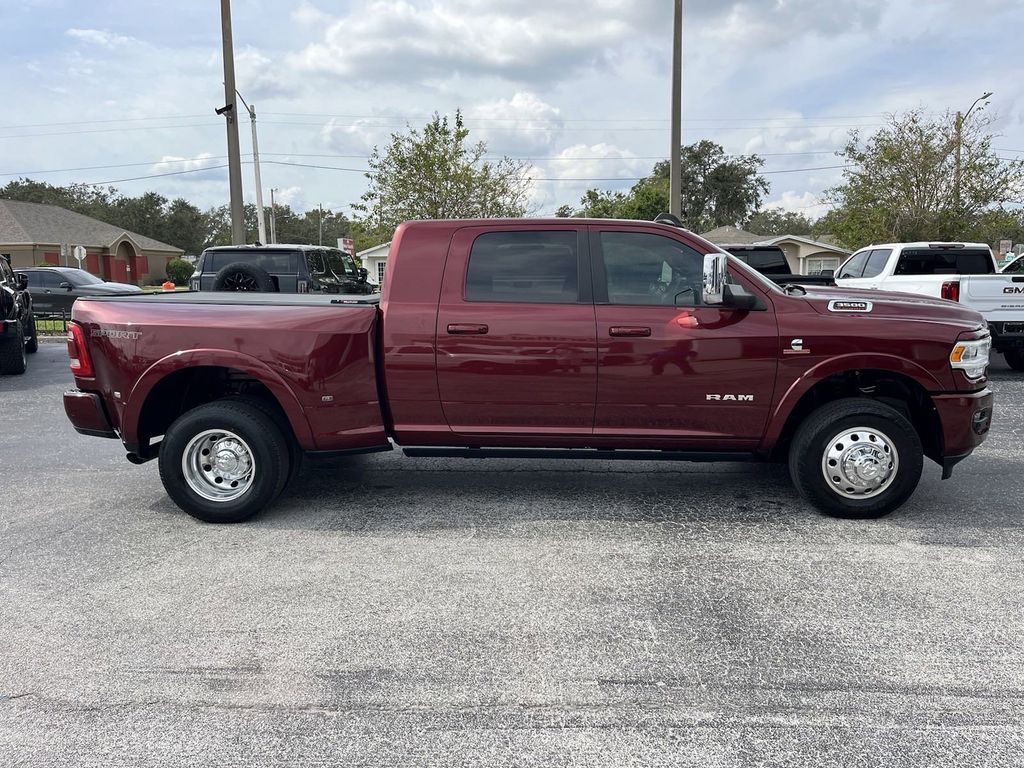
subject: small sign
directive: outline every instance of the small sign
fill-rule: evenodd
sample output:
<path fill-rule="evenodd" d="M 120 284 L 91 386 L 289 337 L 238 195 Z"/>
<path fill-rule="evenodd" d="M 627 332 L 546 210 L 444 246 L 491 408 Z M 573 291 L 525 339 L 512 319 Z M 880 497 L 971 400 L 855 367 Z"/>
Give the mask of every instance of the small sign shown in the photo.
<path fill-rule="evenodd" d="M 349 238 L 338 238 L 338 248 L 343 251 L 354 257 L 355 253 L 354 240 Z"/>
<path fill-rule="evenodd" d="M 74 257 L 78 262 L 80 267 L 83 261 L 86 257 L 86 248 L 80 245 L 74 247 L 73 252 Z"/>

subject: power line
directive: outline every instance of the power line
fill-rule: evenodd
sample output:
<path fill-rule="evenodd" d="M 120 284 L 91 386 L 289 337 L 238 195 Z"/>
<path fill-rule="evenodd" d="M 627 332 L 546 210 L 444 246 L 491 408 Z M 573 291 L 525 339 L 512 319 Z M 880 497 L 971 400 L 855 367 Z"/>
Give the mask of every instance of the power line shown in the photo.
<path fill-rule="evenodd" d="M 27 124 L 8 126 L 0 126 L 0 130 L 19 130 L 27 128 L 48 127 L 56 127 L 68 125 L 83 125 L 117 123 L 152 120 L 168 120 L 191 119 L 208 117 L 208 114 L 196 114 L 192 115 L 175 115 L 140 117 L 123 117 L 114 119 L 92 120 L 83 120 L 65 121 L 50 123 L 45 123 Z"/>
<path fill-rule="evenodd" d="M 219 165 L 157 174 L 103 181 L 99 182 L 85 183 L 84 186 L 99 186 L 117 183 L 181 175 L 195 173 L 203 171 L 222 169 L 228 167 L 227 163 Z"/>
<path fill-rule="evenodd" d="M 36 138 L 54 136 L 121 132 L 145 130 L 150 131 L 173 129 L 215 126 L 220 124 L 215 122 L 210 122 L 155 126 L 142 126 L 94 129 L 26 134 L 20 134 L 0 136 L 0 140 L 23 138 Z"/>
<path fill-rule="evenodd" d="M 72 172 L 90 170 L 110 169 L 149 166 L 179 162 L 190 162 L 225 159 L 227 155 L 221 156 L 206 155 L 190 158 L 165 158 L 154 161 L 106 165 L 89 166 L 70 168 L 27 171 L 12 173 L 0 173 L 0 177 L 26 177 L 39 175 Z"/>
<path fill-rule="evenodd" d="M 635 122 L 668 123 L 670 119 L 641 117 L 623 118 L 546 118 L 534 117 L 512 118 L 486 117 L 463 114 L 464 121 L 487 122 L 548 122 L 557 124 L 577 122 Z M 885 116 L 883 113 L 860 115 L 785 116 L 762 116 L 685 118 L 682 122 L 743 122 L 765 120 L 775 121 L 779 120 L 796 121 L 872 119 Z M 372 115 L 294 112 L 276 112 L 268 111 L 263 114 L 290 117 L 321 117 L 366 120 L 430 120 L 434 115 Z"/>

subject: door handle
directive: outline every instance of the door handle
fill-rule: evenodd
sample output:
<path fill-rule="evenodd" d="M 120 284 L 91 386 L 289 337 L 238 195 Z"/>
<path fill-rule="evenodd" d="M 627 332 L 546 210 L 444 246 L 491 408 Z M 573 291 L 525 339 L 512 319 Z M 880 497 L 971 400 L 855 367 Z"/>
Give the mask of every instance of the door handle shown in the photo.
<path fill-rule="evenodd" d="M 483 335 L 487 334 L 489 329 L 486 324 L 471 324 L 453 323 L 447 325 L 447 333 L 451 335 Z"/>
<path fill-rule="evenodd" d="M 651 336 L 651 327 L 629 326 L 614 326 L 609 328 L 609 335 L 613 337 L 647 337 Z"/>

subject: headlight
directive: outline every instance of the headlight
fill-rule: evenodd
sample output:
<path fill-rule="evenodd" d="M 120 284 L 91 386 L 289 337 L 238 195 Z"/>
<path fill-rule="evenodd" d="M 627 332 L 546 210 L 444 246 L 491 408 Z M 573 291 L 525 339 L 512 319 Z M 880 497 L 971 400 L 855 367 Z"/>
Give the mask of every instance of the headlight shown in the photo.
<path fill-rule="evenodd" d="M 977 379 L 984 376 L 989 362 L 989 356 L 991 345 L 991 338 L 987 336 L 981 339 L 966 341 L 960 341 L 956 343 L 950 355 L 950 363 L 952 368 L 962 370 L 968 379 Z"/>

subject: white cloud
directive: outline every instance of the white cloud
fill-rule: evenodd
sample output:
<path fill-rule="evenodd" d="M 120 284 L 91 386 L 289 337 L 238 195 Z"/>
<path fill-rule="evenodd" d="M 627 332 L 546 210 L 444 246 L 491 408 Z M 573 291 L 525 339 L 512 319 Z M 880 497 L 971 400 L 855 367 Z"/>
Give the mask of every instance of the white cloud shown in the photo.
<path fill-rule="evenodd" d="M 249 102 L 254 102 L 258 99 L 263 100 L 292 95 L 299 89 L 297 85 L 289 82 L 288 72 L 258 50 L 252 47 L 247 47 L 235 53 L 236 79 L 238 89 Z"/>
<path fill-rule="evenodd" d="M 519 0 L 449 0 L 443 3 L 432 0 L 372 0 L 355 5 L 348 16 L 339 17 L 327 26 L 322 41 L 310 44 L 290 59 L 291 65 L 302 71 L 370 80 L 395 80 L 420 83 L 461 74 L 472 76 L 493 75 L 519 81 L 551 82 L 565 79 L 578 69 L 603 64 L 608 50 L 636 36 L 652 33 L 637 23 L 651 15 L 650 9 L 657 7 L 657 0 L 597 0 L 584 10 L 575 2 L 552 0 L 540 5 Z"/>
<path fill-rule="evenodd" d="M 764 207 L 783 211 L 800 213 L 813 219 L 817 218 L 826 213 L 831 207 L 822 201 L 820 195 L 808 191 L 801 192 L 789 190 L 782 193 L 781 197 L 770 202 Z"/>
<path fill-rule="evenodd" d="M 119 35 L 106 30 L 70 28 L 66 31 L 66 35 L 83 42 L 99 46 L 105 48 L 112 49 L 138 42 L 135 38 Z"/>
<path fill-rule="evenodd" d="M 510 98 L 504 98 L 472 106 L 465 110 L 466 124 L 472 126 L 472 138 L 485 141 L 492 153 L 508 154 L 535 153 L 548 150 L 556 141 L 564 124 L 558 108 L 544 101 L 533 92 L 517 92 Z"/>
<path fill-rule="evenodd" d="M 151 172 L 155 174 L 186 173 L 192 178 L 220 178 L 224 175 L 222 169 L 215 167 L 225 164 L 226 160 L 214 157 L 212 153 L 205 152 L 190 158 L 166 155 L 151 167 Z"/>

